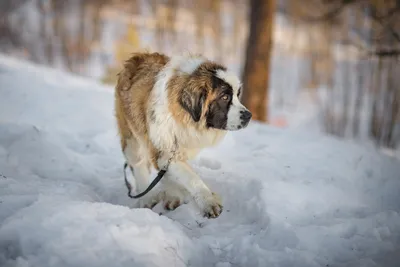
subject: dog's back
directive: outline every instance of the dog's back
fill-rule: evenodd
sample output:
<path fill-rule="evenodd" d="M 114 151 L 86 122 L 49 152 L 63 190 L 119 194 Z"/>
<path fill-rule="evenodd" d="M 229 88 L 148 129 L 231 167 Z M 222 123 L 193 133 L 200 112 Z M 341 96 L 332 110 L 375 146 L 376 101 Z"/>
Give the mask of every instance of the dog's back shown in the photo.
<path fill-rule="evenodd" d="M 146 118 L 149 95 L 154 85 L 156 75 L 165 65 L 168 61 L 170 57 L 157 53 L 134 53 L 125 63 L 122 70 L 118 75 L 118 78 L 115 90 L 115 109 L 118 128 L 121 140 L 121 147 L 123 151 L 126 145 L 126 141 L 133 138 L 135 139 L 139 136 L 147 138 L 148 134 L 146 124 L 147 116 Z"/>

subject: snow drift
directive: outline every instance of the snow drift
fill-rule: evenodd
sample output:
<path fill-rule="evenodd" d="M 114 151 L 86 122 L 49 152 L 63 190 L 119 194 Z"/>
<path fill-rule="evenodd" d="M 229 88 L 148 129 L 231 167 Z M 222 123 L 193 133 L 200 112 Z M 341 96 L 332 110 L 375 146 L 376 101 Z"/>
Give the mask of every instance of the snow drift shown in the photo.
<path fill-rule="evenodd" d="M 9 267 L 83 266 L 87 267 L 166 266 L 215 266 L 219 267 L 252 266 L 400 266 L 400 165 L 398 160 L 352 143 L 302 131 L 285 131 L 254 123 L 244 130 L 229 134 L 219 147 L 204 151 L 192 164 L 201 177 L 223 198 L 224 211 L 218 219 L 204 219 L 190 202 L 171 212 L 165 212 L 159 206 L 154 210 L 133 208 L 134 201 L 127 197 L 122 174 L 123 157 L 119 149 L 113 111 L 113 89 L 88 80 L 1 56 L 0 65 L 0 266 Z"/>

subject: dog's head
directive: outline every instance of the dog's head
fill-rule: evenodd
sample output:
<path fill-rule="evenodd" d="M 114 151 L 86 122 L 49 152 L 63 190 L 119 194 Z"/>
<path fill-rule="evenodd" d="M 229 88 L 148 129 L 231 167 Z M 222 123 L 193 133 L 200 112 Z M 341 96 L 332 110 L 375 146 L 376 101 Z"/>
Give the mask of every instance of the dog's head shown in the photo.
<path fill-rule="evenodd" d="M 225 67 L 211 62 L 205 62 L 185 78 L 185 85 L 184 85 L 178 99 L 179 103 L 184 110 L 189 113 L 194 122 L 203 125 L 207 128 L 212 128 L 231 131 L 245 128 L 250 122 L 252 115 L 250 111 L 241 103 L 242 87 L 240 80 L 237 76 L 227 71 Z"/>

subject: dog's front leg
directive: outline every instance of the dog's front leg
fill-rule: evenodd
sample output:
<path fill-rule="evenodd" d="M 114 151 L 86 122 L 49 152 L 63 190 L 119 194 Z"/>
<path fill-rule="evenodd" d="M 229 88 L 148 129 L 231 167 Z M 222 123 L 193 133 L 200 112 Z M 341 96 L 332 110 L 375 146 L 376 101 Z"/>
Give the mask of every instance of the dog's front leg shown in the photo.
<path fill-rule="evenodd" d="M 199 207 L 206 217 L 211 218 L 215 218 L 219 216 L 222 211 L 222 207 L 221 200 L 218 195 L 212 192 L 202 180 L 194 171 L 187 162 L 181 161 L 173 161 L 170 165 L 168 170 L 166 174 L 166 178 L 178 184 L 186 189 Z"/>

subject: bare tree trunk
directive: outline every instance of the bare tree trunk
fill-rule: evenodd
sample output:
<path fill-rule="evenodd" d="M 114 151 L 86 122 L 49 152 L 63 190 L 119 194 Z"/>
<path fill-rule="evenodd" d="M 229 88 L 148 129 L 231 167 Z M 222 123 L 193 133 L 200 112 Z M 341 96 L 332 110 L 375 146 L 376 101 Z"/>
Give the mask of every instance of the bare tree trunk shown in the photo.
<path fill-rule="evenodd" d="M 396 122 L 397 117 L 399 112 L 399 89 L 395 82 L 395 63 L 396 59 L 390 58 L 388 64 L 387 87 L 385 93 L 385 100 L 384 98 L 385 104 L 384 109 L 385 118 L 384 122 L 385 126 L 385 130 L 383 140 L 383 144 L 388 147 L 393 148 L 395 147 L 395 141 L 393 138 L 393 134 Z"/>
<path fill-rule="evenodd" d="M 400 119 L 400 80 L 398 76 L 395 74 L 399 73 L 400 69 L 399 64 L 399 60 L 398 58 L 394 58 L 393 67 L 391 70 L 391 79 L 390 83 L 393 87 L 393 95 L 392 104 L 391 115 L 392 113 L 390 124 L 390 130 L 388 138 L 389 140 L 389 145 L 391 148 L 395 148 L 398 143 L 398 138 L 395 134 L 396 123 L 398 123 Z"/>
<path fill-rule="evenodd" d="M 23 47 L 23 40 L 21 36 L 21 30 L 11 25 L 9 17 L 14 11 L 22 5 L 28 1 L 26 0 L 15 0 L 11 1 L 11 0 L 5 1 L 7 0 L 2 0 L 0 3 L 0 44 L 4 47 Z M 22 29 L 24 27 L 19 27 Z"/>
<path fill-rule="evenodd" d="M 98 45 L 100 41 L 102 28 L 101 21 L 101 12 L 105 5 L 107 0 L 99 0 L 101 1 L 96 1 L 94 4 L 93 2 L 88 6 L 89 14 L 89 23 L 91 27 L 91 31 L 90 48 L 94 48 Z M 137 1 L 133 1 L 132 5 L 134 10 L 133 12 L 137 12 L 136 9 Z"/>
<path fill-rule="evenodd" d="M 317 73 L 317 62 L 319 59 L 319 58 L 316 51 L 315 50 L 311 50 L 313 51 L 310 51 L 310 78 L 308 84 L 306 84 L 307 87 L 311 89 L 316 89 L 319 85 L 319 81 Z M 314 42 L 312 41 L 308 42 L 311 44 Z M 311 35 L 310 38 L 311 40 Z"/>
<path fill-rule="evenodd" d="M 104 2 L 100 2 L 97 6 L 91 8 L 94 9 L 92 13 L 92 22 L 93 30 L 92 28 L 93 33 L 92 38 L 92 43 L 97 42 L 100 40 L 101 32 L 101 27 L 100 22 L 101 24 L 100 15 L 101 11 L 104 5 Z"/>
<path fill-rule="evenodd" d="M 46 29 L 46 21 L 47 15 L 44 1 L 40 0 L 38 0 L 37 3 L 37 7 L 41 15 L 39 19 L 40 36 L 41 40 L 41 46 L 43 50 L 43 57 L 40 62 L 44 62 L 50 65 L 52 64 L 52 47 L 50 41 L 47 36 L 48 36 Z"/>
<path fill-rule="evenodd" d="M 221 9 L 221 5 L 222 5 L 221 1 L 211 1 L 211 7 L 214 19 L 213 27 L 214 39 L 217 53 L 217 57 L 216 57 L 218 61 L 222 61 L 224 59 L 223 52 L 224 54 L 223 42 L 224 34 L 222 28 Z"/>
<path fill-rule="evenodd" d="M 240 8 L 240 4 L 237 0 L 233 3 L 235 4 L 233 20 L 233 32 L 232 36 L 233 40 L 233 44 L 232 48 L 233 52 L 233 56 L 235 56 L 239 50 L 240 46 L 239 47 L 240 28 L 241 21 L 239 9 Z"/>
<path fill-rule="evenodd" d="M 83 64 L 88 56 L 86 50 L 87 52 L 88 46 L 87 48 L 86 31 L 86 5 L 85 1 L 80 1 L 79 6 L 79 10 L 80 14 L 79 19 L 79 27 L 77 39 L 76 44 L 76 50 L 74 60 L 74 68 L 75 72 L 81 73 L 83 69 Z"/>
<path fill-rule="evenodd" d="M 356 69 L 357 67 L 356 76 L 356 84 L 357 88 L 356 89 L 355 104 L 354 108 L 352 132 L 354 137 L 358 137 L 359 136 L 360 128 L 360 116 L 362 109 L 362 100 L 364 95 L 363 95 L 365 84 L 364 76 L 365 72 L 365 66 L 362 64 L 366 64 L 364 60 L 360 60 L 355 64 L 357 64 Z"/>
<path fill-rule="evenodd" d="M 335 134 L 336 116 L 335 118 L 334 107 L 334 88 L 335 84 L 334 79 L 334 73 L 336 68 L 336 63 L 337 62 L 333 61 L 334 67 L 332 67 L 332 72 L 329 77 L 328 76 L 326 80 L 327 94 L 327 99 L 323 107 L 323 119 L 324 129 L 327 133 L 334 134 Z"/>
<path fill-rule="evenodd" d="M 196 26 L 196 40 L 197 50 L 200 54 L 204 52 L 204 28 L 205 22 L 204 18 L 205 14 L 204 9 L 204 2 L 200 1 L 202 2 L 193 2 L 195 3 L 194 7 Z"/>
<path fill-rule="evenodd" d="M 371 135 L 379 145 L 380 144 L 381 130 L 382 126 L 381 123 L 381 119 L 379 115 L 378 104 L 380 96 L 381 79 L 382 69 L 382 60 L 380 57 L 378 60 L 378 65 L 376 71 L 376 78 L 374 82 L 374 86 L 372 95 L 373 99 L 371 119 L 371 126 L 370 131 Z"/>
<path fill-rule="evenodd" d="M 243 94 L 243 101 L 253 114 L 253 120 L 268 121 L 268 109 L 267 111 L 270 64 L 272 52 L 274 15 L 276 7 L 276 0 L 251 0 L 250 32 L 247 44 L 246 58 L 245 62 L 243 82 L 244 89 Z"/>
<path fill-rule="evenodd" d="M 357 138 L 360 134 L 360 122 L 361 124 L 360 116 L 364 107 L 363 106 L 363 100 L 364 96 L 368 95 L 368 91 L 371 84 L 371 78 L 369 78 L 369 71 L 372 67 L 371 61 L 364 58 L 358 57 L 356 65 L 356 95 L 353 118 L 353 137 Z M 353 10 L 355 18 L 355 26 L 356 30 L 362 31 L 369 26 L 368 16 L 366 15 L 367 11 L 365 10 L 357 9 Z M 367 41 L 369 46 L 370 44 L 369 39 Z"/>
<path fill-rule="evenodd" d="M 161 7 L 160 6 L 157 2 L 156 0 L 151 0 L 150 2 L 154 15 L 156 19 L 156 28 L 154 34 L 155 34 L 155 38 L 156 46 L 159 51 L 164 52 L 165 45 L 164 44 L 165 39 L 164 38 L 164 32 L 163 23 L 165 26 L 165 19 L 162 13 Z"/>
<path fill-rule="evenodd" d="M 351 70 L 352 72 L 351 64 L 350 62 L 346 60 L 346 61 L 342 62 L 342 72 L 343 78 L 340 90 L 342 94 L 342 105 L 341 112 L 342 110 L 341 118 L 339 118 L 339 121 L 337 131 L 339 136 L 344 137 L 346 136 L 346 131 L 348 122 L 348 118 L 350 97 L 350 91 L 352 90 L 351 86 L 350 75 Z"/>
<path fill-rule="evenodd" d="M 179 6 L 179 0 L 167 0 L 167 15 L 166 19 L 167 29 L 164 33 L 165 34 L 169 49 L 172 49 L 172 51 L 179 51 L 179 46 L 180 44 L 177 40 L 177 30 L 175 26 L 177 21 L 177 12 L 176 12 Z"/>
<path fill-rule="evenodd" d="M 68 33 L 65 28 L 65 16 L 66 4 L 61 0 L 51 0 L 50 2 L 51 6 L 51 10 L 53 18 L 52 23 L 53 31 L 54 35 L 51 41 L 54 49 L 56 44 L 60 44 L 60 47 L 57 47 L 58 52 L 57 50 L 56 54 L 59 54 L 64 62 L 68 70 L 72 72 L 73 68 L 72 63 L 72 59 L 69 50 L 71 46 L 70 38 L 67 37 Z"/>

